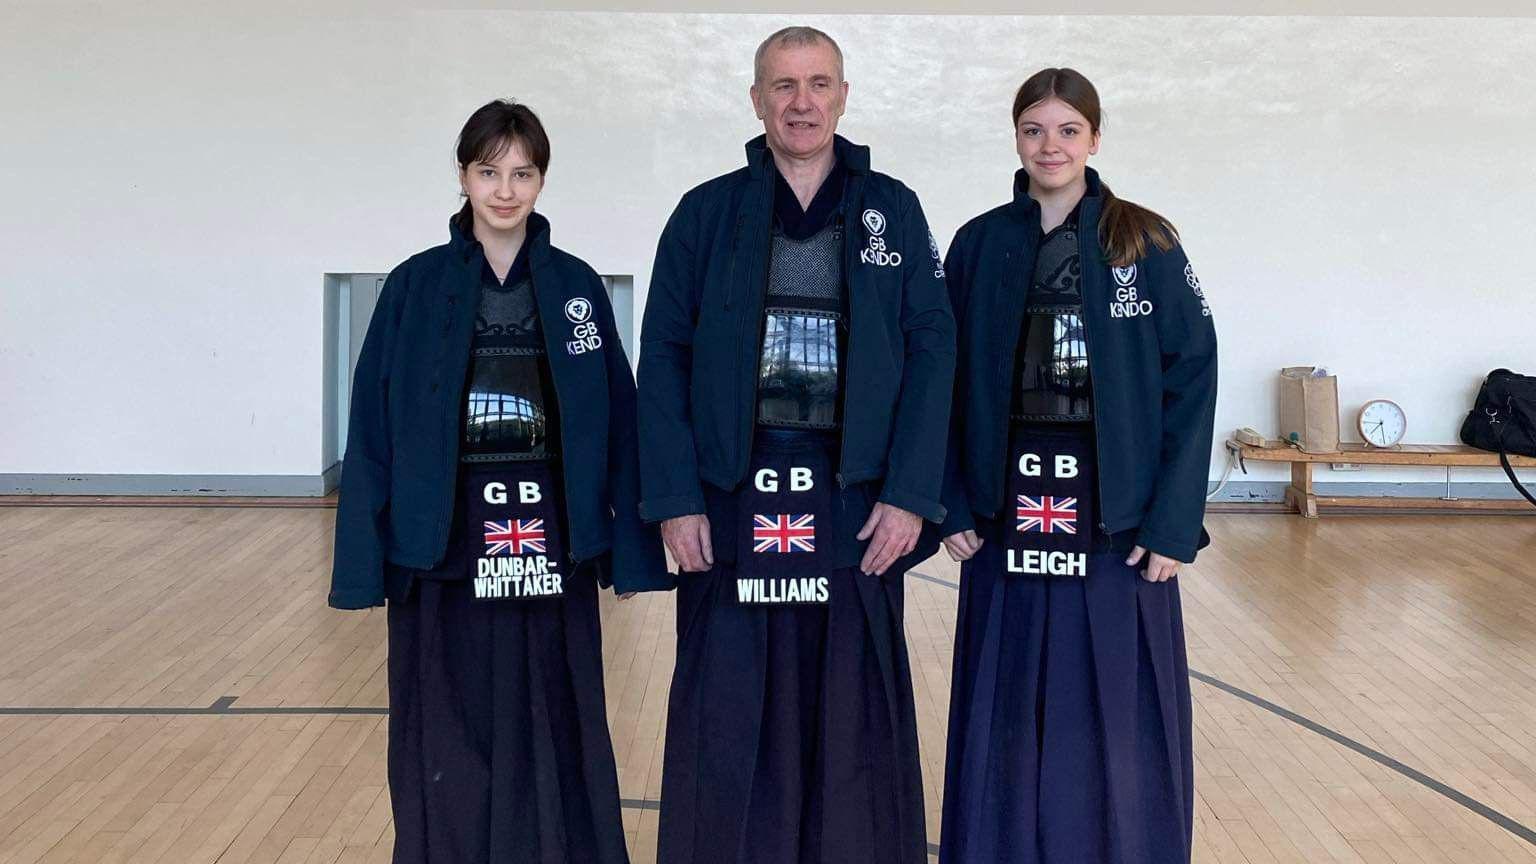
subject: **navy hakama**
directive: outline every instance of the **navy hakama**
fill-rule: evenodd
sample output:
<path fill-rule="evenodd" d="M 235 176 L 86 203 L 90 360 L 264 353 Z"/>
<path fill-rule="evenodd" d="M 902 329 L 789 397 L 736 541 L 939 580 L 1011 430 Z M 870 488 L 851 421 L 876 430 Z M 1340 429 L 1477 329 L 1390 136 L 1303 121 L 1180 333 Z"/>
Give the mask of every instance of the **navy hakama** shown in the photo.
<path fill-rule="evenodd" d="M 734 568 L 722 564 L 706 574 L 681 574 L 678 590 L 678 661 L 670 695 L 658 861 L 668 864 L 832 864 L 855 862 L 922 864 L 927 858 L 914 702 L 903 630 L 901 582 L 843 568 L 832 572 L 829 604 L 769 608 L 737 604 Z"/>
<path fill-rule="evenodd" d="M 677 594 L 677 663 L 671 688 L 665 748 L 658 860 L 662 864 L 843 864 L 849 862 L 924 864 L 927 858 L 914 697 L 903 628 L 903 585 L 899 572 L 868 576 L 849 564 L 859 561 L 860 545 L 853 540 L 871 506 L 865 489 L 840 490 L 822 504 L 806 504 L 785 486 L 779 496 L 719 496 L 710 517 L 717 527 L 736 518 L 736 505 L 757 512 L 819 512 L 817 542 L 827 581 L 827 601 L 782 604 L 743 603 L 737 580 L 754 566 L 749 539 L 735 545 L 736 564 L 719 562 L 709 573 L 680 573 Z M 811 467 L 819 490 L 831 485 L 830 446 L 760 428 L 754 465 L 774 465 L 776 458 Z M 789 571 L 811 576 L 815 568 Z"/>
<path fill-rule="evenodd" d="M 389 776 L 396 833 L 394 862 L 409 864 L 627 864 L 614 758 L 606 720 L 597 585 L 589 567 L 580 567 L 565 579 L 563 598 L 516 601 L 475 601 L 471 581 L 417 578 L 405 603 L 389 603 Z"/>
<path fill-rule="evenodd" d="M 948 734 L 941 862 L 951 864 L 1187 864 L 1190 857 L 1193 800 L 1191 708 L 1178 582 L 1148 583 L 1103 536 L 1096 537 L 1087 556 L 1086 577 L 1041 577 L 1007 572 L 1004 522 L 988 521 L 978 527 L 985 544 L 962 568 Z"/>

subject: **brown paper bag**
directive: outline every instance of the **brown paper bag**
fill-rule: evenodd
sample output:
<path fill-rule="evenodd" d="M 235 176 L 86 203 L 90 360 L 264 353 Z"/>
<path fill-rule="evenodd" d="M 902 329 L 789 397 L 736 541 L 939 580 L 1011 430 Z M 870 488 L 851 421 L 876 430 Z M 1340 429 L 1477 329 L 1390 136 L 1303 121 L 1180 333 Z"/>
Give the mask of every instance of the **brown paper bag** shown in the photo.
<path fill-rule="evenodd" d="M 1315 366 L 1284 367 L 1280 372 L 1279 393 L 1280 438 L 1296 444 L 1304 453 L 1327 453 L 1338 452 L 1340 439 L 1337 381 L 1335 376 L 1314 376 Z"/>

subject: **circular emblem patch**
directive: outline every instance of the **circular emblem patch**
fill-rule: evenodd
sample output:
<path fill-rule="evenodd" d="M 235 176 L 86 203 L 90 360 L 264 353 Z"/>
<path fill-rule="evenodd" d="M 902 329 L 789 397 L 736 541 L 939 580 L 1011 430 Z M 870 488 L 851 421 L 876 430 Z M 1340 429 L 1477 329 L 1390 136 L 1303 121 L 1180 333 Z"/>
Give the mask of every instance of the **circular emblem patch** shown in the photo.
<path fill-rule="evenodd" d="M 573 323 L 583 323 L 589 319 L 591 312 L 591 304 L 587 299 L 578 297 L 570 300 L 565 304 L 564 311 L 567 318 Z"/>
<path fill-rule="evenodd" d="M 862 215 L 862 220 L 871 235 L 877 237 L 882 235 L 886 226 L 886 220 L 882 213 L 873 209 L 866 209 Z"/>

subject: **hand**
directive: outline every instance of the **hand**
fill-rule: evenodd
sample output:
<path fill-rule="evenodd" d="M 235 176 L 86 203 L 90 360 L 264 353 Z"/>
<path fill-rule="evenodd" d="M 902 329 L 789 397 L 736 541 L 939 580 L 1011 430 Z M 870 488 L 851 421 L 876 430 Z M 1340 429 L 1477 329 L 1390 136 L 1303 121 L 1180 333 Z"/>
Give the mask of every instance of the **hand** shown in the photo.
<path fill-rule="evenodd" d="M 701 514 L 691 514 L 664 520 L 661 525 L 662 540 L 672 557 L 683 571 L 702 572 L 709 570 L 714 563 L 708 518 Z"/>
<path fill-rule="evenodd" d="M 1135 566 L 1145 555 L 1147 558 L 1146 565 L 1143 569 L 1142 578 L 1150 582 L 1163 582 L 1178 575 L 1177 570 L 1180 562 L 1153 552 L 1149 553 L 1145 548 L 1138 545 L 1134 548 L 1126 561 L 1127 565 Z"/>
<path fill-rule="evenodd" d="M 950 535 L 943 539 L 943 544 L 953 561 L 962 562 L 971 558 L 981 548 L 983 541 L 979 538 L 974 530 L 967 530 Z"/>
<path fill-rule="evenodd" d="M 856 537 L 860 541 L 871 540 L 860 564 L 861 571 L 870 575 L 883 575 L 895 560 L 913 550 L 921 529 L 921 516 L 879 501 L 874 506 L 868 519 Z"/>

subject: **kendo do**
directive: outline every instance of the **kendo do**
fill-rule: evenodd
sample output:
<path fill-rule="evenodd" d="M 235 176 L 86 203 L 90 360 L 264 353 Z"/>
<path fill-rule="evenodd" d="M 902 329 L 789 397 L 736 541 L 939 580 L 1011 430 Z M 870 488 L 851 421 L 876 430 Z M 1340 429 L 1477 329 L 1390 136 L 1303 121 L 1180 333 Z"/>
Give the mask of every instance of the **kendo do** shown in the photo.
<path fill-rule="evenodd" d="M 747 165 L 687 192 L 661 236 L 643 326 L 639 379 L 643 519 L 658 523 L 678 566 L 678 657 L 668 706 L 658 859 L 665 864 L 926 862 L 926 844 L 915 713 L 902 621 L 904 571 L 935 549 L 954 357 L 954 328 L 938 253 L 915 195 L 903 184 L 870 168 L 870 150 L 834 134 L 847 99 L 840 51 L 830 36 L 799 26 L 772 34 L 757 51 L 751 98 L 766 133 L 746 144 Z"/>

